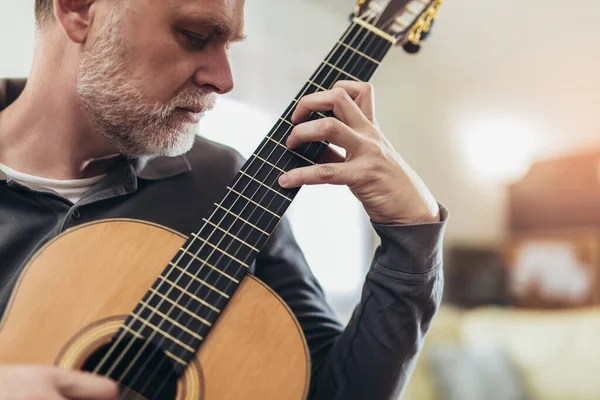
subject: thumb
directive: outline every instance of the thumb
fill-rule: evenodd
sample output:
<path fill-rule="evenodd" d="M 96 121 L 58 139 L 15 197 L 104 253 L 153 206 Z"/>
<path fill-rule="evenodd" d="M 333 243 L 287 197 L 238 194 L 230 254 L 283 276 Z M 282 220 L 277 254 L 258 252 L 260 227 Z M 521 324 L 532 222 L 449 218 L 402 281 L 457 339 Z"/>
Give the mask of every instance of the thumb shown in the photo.
<path fill-rule="evenodd" d="M 57 391 L 63 396 L 70 400 L 116 400 L 119 394 L 118 385 L 113 381 L 107 378 L 85 372 L 66 370 L 59 370 L 56 376 L 55 383 Z"/>

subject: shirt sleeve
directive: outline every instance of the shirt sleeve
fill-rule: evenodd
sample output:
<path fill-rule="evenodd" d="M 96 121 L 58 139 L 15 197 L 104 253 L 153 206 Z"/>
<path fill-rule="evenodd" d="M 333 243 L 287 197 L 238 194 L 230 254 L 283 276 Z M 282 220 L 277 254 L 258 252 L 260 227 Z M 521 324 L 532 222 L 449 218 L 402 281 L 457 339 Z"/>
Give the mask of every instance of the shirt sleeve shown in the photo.
<path fill-rule="evenodd" d="M 442 261 L 442 242 L 448 212 L 441 206 L 441 222 L 415 225 L 384 225 L 372 223 L 382 241 L 376 250 L 363 287 L 360 303 L 356 307 L 346 327 L 342 326 L 327 303 L 322 289 L 310 269 L 293 235 L 287 220 L 282 221 L 256 260 L 256 276 L 272 288 L 289 306 L 299 321 L 307 341 L 311 357 L 311 382 L 309 400 L 358 399 L 382 400 L 398 398 L 410 375 L 427 331 L 441 301 L 443 286 Z"/>

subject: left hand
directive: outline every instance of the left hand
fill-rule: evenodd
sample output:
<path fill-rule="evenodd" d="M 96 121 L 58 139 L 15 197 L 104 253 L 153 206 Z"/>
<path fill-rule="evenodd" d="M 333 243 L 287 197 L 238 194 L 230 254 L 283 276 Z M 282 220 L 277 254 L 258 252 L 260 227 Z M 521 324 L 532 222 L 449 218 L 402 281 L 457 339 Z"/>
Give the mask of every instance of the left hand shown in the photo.
<path fill-rule="evenodd" d="M 332 90 L 310 94 L 300 99 L 291 121 L 296 124 L 285 144 L 292 149 L 305 142 L 322 141 L 326 140 L 347 150 L 345 158 L 330 147 L 319 164 L 292 170 L 280 177 L 279 184 L 286 189 L 303 185 L 322 184 L 347 185 L 360 201 L 373 222 L 385 224 L 407 224 L 439 222 L 440 218 L 438 203 L 421 179 L 400 156 L 381 132 L 375 121 L 373 87 L 367 83 L 348 81 L 338 81 Z M 332 111 L 337 118 L 327 118 L 306 122 L 312 112 L 325 112 Z"/>

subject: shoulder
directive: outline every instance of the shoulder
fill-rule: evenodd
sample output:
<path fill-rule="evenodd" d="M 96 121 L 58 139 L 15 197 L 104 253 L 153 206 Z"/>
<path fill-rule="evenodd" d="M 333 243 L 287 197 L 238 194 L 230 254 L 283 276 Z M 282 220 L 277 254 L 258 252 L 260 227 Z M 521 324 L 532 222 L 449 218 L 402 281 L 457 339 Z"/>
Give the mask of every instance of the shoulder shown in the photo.
<path fill-rule="evenodd" d="M 189 161 L 192 173 L 209 172 L 212 174 L 221 175 L 225 177 L 233 177 L 243 165 L 245 161 L 244 157 L 236 150 L 228 146 L 221 144 L 200 136 L 197 136 L 194 144 L 192 148 L 186 155 L 187 160 Z"/>

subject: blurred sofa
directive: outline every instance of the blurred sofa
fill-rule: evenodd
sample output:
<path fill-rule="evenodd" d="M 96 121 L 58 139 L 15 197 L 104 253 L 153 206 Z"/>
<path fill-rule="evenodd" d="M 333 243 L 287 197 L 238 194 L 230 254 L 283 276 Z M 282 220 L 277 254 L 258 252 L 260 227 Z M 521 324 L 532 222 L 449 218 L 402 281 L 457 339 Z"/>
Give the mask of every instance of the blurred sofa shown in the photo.
<path fill-rule="evenodd" d="M 600 400 L 600 308 L 552 311 L 547 310 L 537 311 L 498 307 L 487 307 L 465 310 L 443 305 L 432 324 L 411 378 L 401 398 L 406 400 Z"/>

